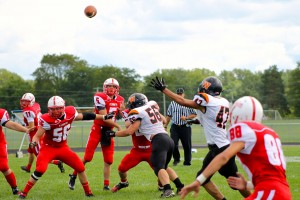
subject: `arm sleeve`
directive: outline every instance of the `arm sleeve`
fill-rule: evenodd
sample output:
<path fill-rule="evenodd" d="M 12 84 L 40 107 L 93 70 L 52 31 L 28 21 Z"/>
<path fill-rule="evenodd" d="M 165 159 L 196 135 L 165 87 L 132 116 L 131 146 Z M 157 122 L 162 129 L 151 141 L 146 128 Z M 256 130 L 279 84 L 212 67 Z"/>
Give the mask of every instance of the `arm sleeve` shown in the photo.
<path fill-rule="evenodd" d="M 82 113 L 83 117 L 82 120 L 92 120 L 96 118 L 96 114 L 92 113 L 84 113 L 86 112 Z"/>

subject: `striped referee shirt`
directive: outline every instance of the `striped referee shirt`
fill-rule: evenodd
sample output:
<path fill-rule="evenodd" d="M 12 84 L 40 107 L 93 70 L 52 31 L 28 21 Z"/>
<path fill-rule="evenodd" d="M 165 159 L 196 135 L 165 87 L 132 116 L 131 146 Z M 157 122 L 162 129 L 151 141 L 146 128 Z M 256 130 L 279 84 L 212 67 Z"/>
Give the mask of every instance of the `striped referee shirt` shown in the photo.
<path fill-rule="evenodd" d="M 178 125 L 185 125 L 186 123 L 187 122 L 180 120 L 181 116 L 185 116 L 187 117 L 192 114 L 197 114 L 195 110 L 192 108 L 188 108 L 190 107 L 183 106 L 179 104 L 174 101 L 172 101 L 169 106 L 167 112 L 167 116 L 171 117 L 172 119 L 172 123 Z"/>

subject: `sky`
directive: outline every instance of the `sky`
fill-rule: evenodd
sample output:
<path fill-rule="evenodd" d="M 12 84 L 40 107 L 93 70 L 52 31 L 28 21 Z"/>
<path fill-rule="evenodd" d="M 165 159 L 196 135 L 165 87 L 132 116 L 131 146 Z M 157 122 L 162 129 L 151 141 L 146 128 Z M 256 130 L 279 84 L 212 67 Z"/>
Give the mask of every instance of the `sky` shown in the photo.
<path fill-rule="evenodd" d="M 235 68 L 248 69 L 254 72 L 264 70 L 275 64 L 281 70 L 295 69 L 300 59 L 300 0 L 295 0 L 0 0 L 0 68 L 4 68 L 21 76 L 25 79 L 34 79 L 31 74 L 39 67 L 42 57 L 47 54 L 71 54 L 80 58 L 95 66 L 111 65 L 122 68 L 126 67 L 134 70 L 142 76 L 149 75 L 157 70 L 180 68 L 186 69 L 203 68 L 213 70 L 218 74 L 223 70 L 231 70 Z M 97 7 L 97 15 L 93 18 L 87 18 L 82 10 L 89 5 Z"/>

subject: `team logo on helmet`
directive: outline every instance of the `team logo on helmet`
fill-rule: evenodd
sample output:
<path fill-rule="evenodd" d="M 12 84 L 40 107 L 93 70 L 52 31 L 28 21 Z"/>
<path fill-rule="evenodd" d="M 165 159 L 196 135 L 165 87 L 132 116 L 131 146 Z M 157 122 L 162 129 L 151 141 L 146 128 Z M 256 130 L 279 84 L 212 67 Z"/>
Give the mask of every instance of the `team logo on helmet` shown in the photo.
<path fill-rule="evenodd" d="M 206 89 L 207 91 L 208 89 L 211 85 L 211 83 L 207 81 L 203 81 L 202 87 Z"/>

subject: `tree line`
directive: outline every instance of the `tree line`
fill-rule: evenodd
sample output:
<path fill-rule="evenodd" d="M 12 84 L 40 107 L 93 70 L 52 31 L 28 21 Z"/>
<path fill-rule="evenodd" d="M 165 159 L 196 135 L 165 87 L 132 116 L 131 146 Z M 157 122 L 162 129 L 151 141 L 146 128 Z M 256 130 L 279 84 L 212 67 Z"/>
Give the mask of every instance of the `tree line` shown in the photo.
<path fill-rule="evenodd" d="M 282 116 L 289 117 L 300 117 L 300 61 L 295 69 L 280 71 L 276 65 L 271 66 L 262 72 L 255 72 L 245 69 L 224 70 L 217 74 L 211 70 L 203 68 L 199 68 L 188 70 L 178 68 L 158 70 L 149 75 L 142 77 L 133 69 L 127 68 L 122 68 L 110 65 L 98 66 L 91 65 L 86 61 L 76 56 L 69 54 L 48 54 L 43 56 L 39 66 L 32 74 L 35 80 L 25 80 L 17 74 L 4 69 L 0 69 L 0 92 L 1 96 L 0 107 L 9 110 L 15 110 L 20 108 L 19 102 L 22 95 L 28 91 L 34 94 L 37 102 L 41 103 L 42 112 L 47 112 L 47 102 L 50 97 L 54 95 L 58 95 L 64 98 L 67 105 L 73 105 L 77 107 L 93 107 L 93 96 L 96 91 L 102 91 L 103 83 L 106 79 L 112 77 L 118 80 L 121 88 L 120 93 L 126 100 L 132 93 L 139 92 L 144 93 L 149 99 L 157 101 L 160 105 L 162 109 L 162 114 L 171 100 L 149 86 L 150 80 L 156 76 L 164 78 L 169 89 L 175 91 L 179 86 L 185 89 L 186 98 L 192 98 L 196 92 L 201 81 L 208 76 L 218 76 L 223 84 L 223 91 L 222 96 L 233 102 L 240 97 L 247 95 L 255 96 L 263 105 L 264 109 L 269 110 L 278 110 Z"/>

